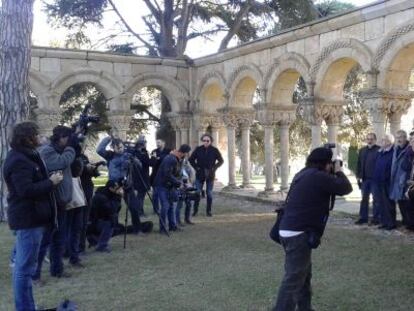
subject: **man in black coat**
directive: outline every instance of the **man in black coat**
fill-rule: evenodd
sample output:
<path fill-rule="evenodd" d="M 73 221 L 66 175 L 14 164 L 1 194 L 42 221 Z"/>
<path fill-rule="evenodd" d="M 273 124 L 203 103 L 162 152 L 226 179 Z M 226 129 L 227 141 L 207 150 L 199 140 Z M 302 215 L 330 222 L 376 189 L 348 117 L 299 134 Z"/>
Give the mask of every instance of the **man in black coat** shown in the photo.
<path fill-rule="evenodd" d="M 54 173 L 49 176 L 46 168 L 36 149 L 39 144 L 38 126 L 32 122 L 24 122 L 16 125 L 13 130 L 11 142 L 11 149 L 7 155 L 3 166 L 4 176 L 8 191 L 8 222 L 11 230 L 16 232 L 15 252 L 15 263 L 13 273 L 13 285 L 16 310 L 36 310 L 32 291 L 32 274 L 37 265 L 38 254 L 43 234 L 47 226 L 53 226 L 55 213 L 55 201 L 53 195 L 54 188 L 62 181 L 63 177 L 61 173 Z"/>
<path fill-rule="evenodd" d="M 155 187 L 153 186 L 155 178 L 162 161 L 166 155 L 167 156 L 171 151 L 171 150 L 165 147 L 165 141 L 161 139 L 157 139 L 156 144 L 157 148 L 152 151 L 151 154 L 151 159 L 155 159 L 155 163 L 152 167 L 152 171 L 150 177 L 150 183 L 153 189 L 152 196 L 153 204 L 153 208 L 154 214 L 158 212 L 159 210 L 159 197 Z"/>
<path fill-rule="evenodd" d="M 358 184 L 361 190 L 362 194 L 362 199 L 360 205 L 360 214 L 359 218 L 356 222 L 357 225 L 368 223 L 369 211 L 369 201 L 370 195 L 373 195 L 374 191 L 374 184 L 372 179 L 373 177 L 375 167 L 375 163 L 380 147 L 376 143 L 376 133 L 369 133 L 366 139 L 367 145 L 360 149 L 358 157 L 358 162 L 356 175 Z M 378 204 L 374 197 L 373 204 L 373 215 L 371 223 L 374 224 L 379 224 L 379 211 Z"/>
<path fill-rule="evenodd" d="M 347 195 L 352 191 L 352 187 L 348 179 L 342 171 L 339 161 L 336 161 L 334 168 L 332 162 L 332 150 L 325 148 L 315 148 L 307 158 L 306 167 L 297 174 L 293 179 L 284 210 L 284 214 L 280 223 L 279 232 L 280 240 L 285 252 L 285 275 L 279 289 L 276 305 L 272 311 L 312 310 L 311 303 L 311 255 L 312 249 L 318 247 L 328 219 L 333 195 Z M 334 174 L 330 173 L 333 169 Z"/>
<path fill-rule="evenodd" d="M 203 145 L 197 147 L 191 155 L 189 161 L 192 166 L 196 172 L 196 185 L 197 189 L 201 192 L 203 188 L 203 184 L 206 183 L 206 194 L 207 198 L 206 215 L 212 217 L 212 203 L 213 199 L 212 194 L 214 184 L 215 174 L 216 170 L 222 165 L 224 161 L 219 150 L 216 147 L 212 146 L 213 140 L 212 136 L 208 134 L 204 134 L 201 138 Z M 198 204 L 194 204 L 194 209 L 193 216 L 196 216 L 198 209 Z"/>

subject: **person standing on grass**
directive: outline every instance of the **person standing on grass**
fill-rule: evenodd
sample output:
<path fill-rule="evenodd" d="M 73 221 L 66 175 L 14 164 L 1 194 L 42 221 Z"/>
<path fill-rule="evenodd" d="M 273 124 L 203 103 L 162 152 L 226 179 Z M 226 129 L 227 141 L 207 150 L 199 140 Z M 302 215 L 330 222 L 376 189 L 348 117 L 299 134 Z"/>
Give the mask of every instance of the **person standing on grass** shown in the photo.
<path fill-rule="evenodd" d="M 154 214 L 158 213 L 159 209 L 159 199 L 158 195 L 154 186 L 154 181 L 160 165 L 165 156 L 167 156 L 171 151 L 171 150 L 165 147 L 165 141 L 161 139 L 157 139 L 156 144 L 157 148 L 152 151 L 151 154 L 151 159 L 155 160 L 154 166 L 153 164 L 152 169 L 150 177 L 150 183 L 152 187 L 153 191 L 152 193 L 153 205 L 153 210 Z"/>
<path fill-rule="evenodd" d="M 396 132 L 396 137 L 393 155 L 392 159 L 390 184 L 389 195 L 390 199 L 393 201 L 392 216 L 394 222 L 396 222 L 396 207 L 397 203 L 401 213 L 402 219 L 402 224 L 408 228 L 413 226 L 414 219 L 410 219 L 409 202 L 405 197 L 405 193 L 407 189 L 407 182 L 409 178 L 409 170 L 404 169 L 403 164 L 405 160 L 405 156 L 407 152 L 411 147 L 409 146 L 409 142 L 407 138 L 407 134 L 404 130 L 400 130 Z"/>
<path fill-rule="evenodd" d="M 32 122 L 21 122 L 14 127 L 11 140 L 11 149 L 8 153 L 3 166 L 5 180 L 8 190 L 8 222 L 10 229 L 14 230 L 16 237 L 13 276 L 13 288 L 16 311 L 35 310 L 35 306 L 32 289 L 32 274 L 36 268 L 42 236 L 46 228 L 54 226 L 55 200 L 53 196 L 53 190 L 63 180 L 63 176 L 60 172 L 49 175 L 44 163 L 36 149 L 39 144 L 38 126 Z"/>
<path fill-rule="evenodd" d="M 201 138 L 203 145 L 197 147 L 191 155 L 189 161 L 192 166 L 196 172 L 196 186 L 199 191 L 202 192 L 203 184 L 206 183 L 206 194 L 207 198 L 206 215 L 210 217 L 212 216 L 212 207 L 213 197 L 212 193 L 214 184 L 216 170 L 224 163 L 224 161 L 220 152 L 216 147 L 212 146 L 213 140 L 212 136 L 208 134 L 204 134 Z M 194 207 L 193 216 L 196 216 L 198 211 L 198 204 L 195 204 Z"/>
<path fill-rule="evenodd" d="M 311 311 L 311 279 L 312 275 L 311 262 L 312 249 L 318 247 L 328 219 L 333 195 L 343 196 L 352 192 L 352 186 L 337 160 L 333 166 L 332 159 L 333 153 L 331 149 L 325 148 L 316 148 L 310 154 L 307 159 L 305 168 L 295 175 L 289 192 L 279 230 L 280 241 L 285 251 L 285 272 L 273 311 Z"/>
<path fill-rule="evenodd" d="M 381 147 L 379 151 L 375 162 L 375 166 L 373 178 L 375 193 L 374 193 L 380 212 L 380 229 L 393 230 L 396 226 L 395 220 L 393 216 L 395 210 L 395 206 L 389 196 L 390 183 L 393 154 L 393 150 L 394 136 L 390 134 L 385 134 L 381 141 Z"/>
<path fill-rule="evenodd" d="M 372 179 L 375 166 L 375 160 L 377 156 L 378 151 L 380 147 L 376 143 L 376 137 L 375 133 L 369 133 L 366 138 L 367 145 L 360 149 L 358 156 L 358 162 L 356 175 L 358 184 L 361 190 L 362 194 L 362 199 L 360 205 L 359 219 L 354 223 L 358 225 L 368 223 L 369 213 L 369 201 L 370 195 L 373 195 L 374 191 L 373 187 L 374 187 Z M 379 224 L 379 213 L 377 203 L 375 199 L 373 201 L 373 216 L 371 222 L 374 226 L 375 225 Z"/>

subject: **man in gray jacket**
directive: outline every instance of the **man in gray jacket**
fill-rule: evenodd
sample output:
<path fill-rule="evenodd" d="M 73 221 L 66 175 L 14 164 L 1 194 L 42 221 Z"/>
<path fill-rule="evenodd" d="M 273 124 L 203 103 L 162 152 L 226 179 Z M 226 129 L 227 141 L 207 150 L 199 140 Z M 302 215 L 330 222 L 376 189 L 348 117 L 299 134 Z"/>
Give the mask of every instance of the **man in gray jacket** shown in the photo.
<path fill-rule="evenodd" d="M 38 266 L 33 277 L 34 281 L 40 279 L 41 267 L 48 248 L 50 245 L 50 272 L 53 277 L 63 277 L 68 275 L 64 274 L 63 263 L 63 255 L 65 244 L 65 232 L 64 228 L 66 213 L 66 205 L 72 200 L 72 190 L 73 190 L 71 169 L 70 167 L 75 158 L 75 151 L 71 145 L 72 130 L 64 126 L 56 126 L 53 130 L 50 144 L 42 146 L 39 151 L 49 173 L 58 171 L 62 171 L 63 175 L 63 180 L 54 191 L 54 195 L 56 200 L 56 227 L 46 231 L 43 237 L 39 253 Z"/>

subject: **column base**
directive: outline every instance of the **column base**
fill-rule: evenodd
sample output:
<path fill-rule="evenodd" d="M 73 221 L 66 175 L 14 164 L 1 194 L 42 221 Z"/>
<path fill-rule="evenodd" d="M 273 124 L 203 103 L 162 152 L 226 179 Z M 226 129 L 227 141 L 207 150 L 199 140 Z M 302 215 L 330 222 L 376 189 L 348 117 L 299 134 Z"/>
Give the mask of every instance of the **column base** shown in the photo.
<path fill-rule="evenodd" d="M 254 189 L 254 186 L 251 184 L 242 184 L 241 186 L 240 184 L 240 188 L 245 189 Z"/>
<path fill-rule="evenodd" d="M 240 187 L 239 187 L 235 184 L 230 184 L 222 188 L 222 191 L 230 191 L 240 189 Z"/>
<path fill-rule="evenodd" d="M 280 189 L 281 192 L 287 192 L 289 190 L 289 186 L 281 186 Z"/>
<path fill-rule="evenodd" d="M 272 189 L 265 189 L 265 190 L 258 193 L 257 197 L 262 198 L 267 198 L 271 196 L 272 195 L 278 194 L 276 193 L 278 192 L 273 189 L 275 188 L 270 188 Z"/>

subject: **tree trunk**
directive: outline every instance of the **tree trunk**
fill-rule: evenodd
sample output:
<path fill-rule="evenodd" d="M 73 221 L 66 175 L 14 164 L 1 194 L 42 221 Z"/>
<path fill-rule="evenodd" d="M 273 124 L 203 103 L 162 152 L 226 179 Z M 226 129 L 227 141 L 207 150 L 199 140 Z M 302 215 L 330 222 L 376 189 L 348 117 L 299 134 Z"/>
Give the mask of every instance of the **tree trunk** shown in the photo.
<path fill-rule="evenodd" d="M 160 47 L 159 45 L 160 56 L 167 57 L 177 57 L 177 52 L 175 48 L 173 31 L 174 27 L 174 21 L 173 17 L 174 11 L 174 5 L 173 0 L 164 0 L 164 11 L 162 15 L 160 27 L 161 31 L 160 32 Z"/>
<path fill-rule="evenodd" d="M 5 184 L 3 178 L 3 162 L 5 158 L 9 147 L 8 142 L 12 128 L 17 123 L 26 119 L 28 113 L 29 103 L 29 73 L 31 58 L 31 39 L 33 24 L 33 6 L 34 0 L 2 0 L 2 4 L 0 22 L 0 221 L 5 219 L 6 200 L 5 196 L 6 190 Z"/>

